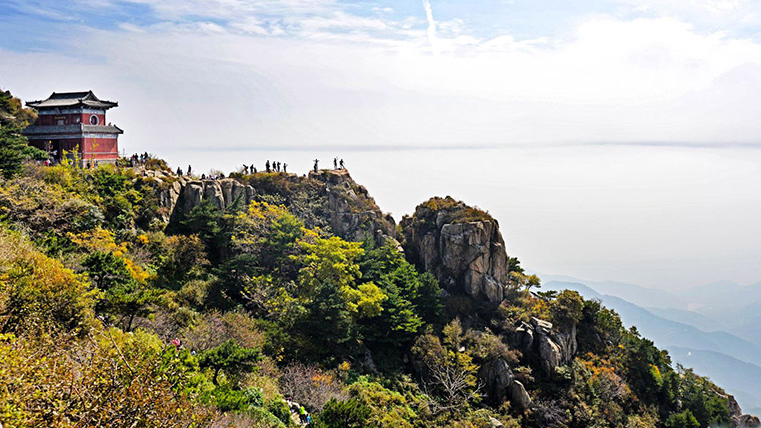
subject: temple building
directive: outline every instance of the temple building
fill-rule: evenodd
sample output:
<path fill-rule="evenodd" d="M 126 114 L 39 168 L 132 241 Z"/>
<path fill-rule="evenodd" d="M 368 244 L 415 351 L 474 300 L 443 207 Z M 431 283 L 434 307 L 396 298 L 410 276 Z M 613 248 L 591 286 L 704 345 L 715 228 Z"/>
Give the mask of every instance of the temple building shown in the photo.
<path fill-rule="evenodd" d="M 33 125 L 26 128 L 23 133 L 28 139 L 30 144 L 48 152 L 53 159 L 60 162 L 65 150 L 71 158 L 77 149 L 82 163 L 97 161 L 101 163 L 115 162 L 118 158 L 118 135 L 124 133 L 121 129 L 106 121 L 106 110 L 118 106 L 117 102 L 98 99 L 92 91 L 80 92 L 54 93 L 45 100 L 26 102 L 27 106 L 36 109 L 38 118 Z"/>

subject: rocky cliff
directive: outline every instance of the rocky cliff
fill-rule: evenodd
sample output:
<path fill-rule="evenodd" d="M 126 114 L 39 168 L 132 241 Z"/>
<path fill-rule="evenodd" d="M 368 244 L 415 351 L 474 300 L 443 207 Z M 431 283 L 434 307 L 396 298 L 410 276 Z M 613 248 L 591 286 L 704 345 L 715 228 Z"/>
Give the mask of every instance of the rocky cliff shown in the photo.
<path fill-rule="evenodd" d="M 405 241 L 404 248 L 409 259 L 415 263 L 423 270 L 432 273 L 448 291 L 459 293 L 463 292 L 469 296 L 491 302 L 499 302 L 503 300 L 506 286 L 508 282 L 508 258 L 497 221 L 484 212 L 449 198 L 433 198 L 417 207 L 413 216 L 404 218 L 401 223 Z"/>
<path fill-rule="evenodd" d="M 257 199 L 284 204 L 296 215 L 302 218 L 309 227 L 323 227 L 347 240 L 360 241 L 370 237 L 381 243 L 395 236 L 395 222 L 391 216 L 382 212 L 370 196 L 366 188 L 355 183 L 346 169 L 340 170 L 323 170 L 317 173 L 311 172 L 306 176 L 282 173 L 261 173 L 246 176 L 235 174 L 230 178 L 213 180 L 209 179 L 203 180 L 155 171 L 145 171 L 146 175 L 155 181 L 164 222 L 176 221 L 207 200 L 222 210 L 237 204 L 241 209 Z"/>
<path fill-rule="evenodd" d="M 308 179 L 323 183 L 327 201 L 330 226 L 333 232 L 345 239 L 353 241 L 360 241 L 369 236 L 375 238 L 379 243 L 395 236 L 395 222 L 392 216 L 381 211 L 365 187 L 357 184 L 351 177 L 347 169 L 341 170 L 323 170 L 317 173 L 309 172 Z"/>
<path fill-rule="evenodd" d="M 573 359 L 578 347 L 576 337 L 576 328 L 574 324 L 566 331 L 561 331 L 553 328 L 553 324 L 547 321 L 532 317 L 529 323 L 522 323 L 516 329 L 513 341 L 513 345 L 526 355 L 533 355 L 538 357 L 541 366 L 546 375 L 551 375 L 557 367 L 568 363 Z"/>

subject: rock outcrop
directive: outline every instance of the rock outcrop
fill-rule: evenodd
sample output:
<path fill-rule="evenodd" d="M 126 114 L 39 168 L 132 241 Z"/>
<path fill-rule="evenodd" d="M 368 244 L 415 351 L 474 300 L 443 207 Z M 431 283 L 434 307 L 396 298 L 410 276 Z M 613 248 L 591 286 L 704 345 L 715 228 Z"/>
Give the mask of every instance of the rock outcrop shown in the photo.
<path fill-rule="evenodd" d="M 761 427 L 761 420 L 756 416 L 747 414 L 743 414 L 740 406 L 733 395 L 727 395 L 719 394 L 728 401 L 728 405 L 730 412 L 730 417 L 732 421 L 732 428 L 756 428 Z"/>
<path fill-rule="evenodd" d="M 488 397 L 495 405 L 499 405 L 507 399 L 511 402 L 512 406 L 520 411 L 524 411 L 530 408 L 532 403 L 531 399 L 522 383 L 516 379 L 507 362 L 502 359 L 496 359 L 483 365 L 479 371 L 479 377 L 484 383 L 486 393 Z"/>
<path fill-rule="evenodd" d="M 194 208 L 198 206 L 205 200 L 209 200 L 220 209 L 224 209 L 236 203 L 245 208 L 253 199 L 256 194 L 255 188 L 230 178 L 215 180 L 196 180 L 185 177 L 177 177 L 170 185 L 167 181 L 166 187 L 158 191 L 159 203 L 165 213 L 163 220 L 167 222 L 179 214 L 187 214 Z M 160 176 L 155 179 L 161 180 Z"/>
<path fill-rule="evenodd" d="M 434 198 L 418 206 L 413 216 L 404 218 L 401 223 L 405 238 L 405 249 L 409 258 L 425 271 L 431 272 L 449 292 L 463 292 L 469 296 L 493 302 L 502 302 L 508 279 L 508 258 L 497 221 L 484 212 L 448 198 Z"/>
<path fill-rule="evenodd" d="M 322 170 L 317 173 L 310 172 L 307 178 L 324 183 L 328 202 L 329 223 L 333 232 L 344 239 L 352 241 L 361 241 L 370 236 L 380 243 L 395 236 L 395 222 L 391 214 L 384 214 L 376 204 L 365 187 L 357 184 L 346 169 L 340 170 Z"/>
<path fill-rule="evenodd" d="M 357 184 L 350 176 L 347 169 L 339 170 L 322 170 L 317 173 L 312 172 L 307 176 L 298 176 L 294 174 L 267 174 L 261 173 L 261 177 L 244 177 L 200 180 L 158 171 L 145 171 L 146 177 L 155 183 L 163 220 L 167 222 L 187 214 L 205 200 L 209 200 L 218 208 L 225 209 L 236 203 L 244 208 L 258 195 L 279 197 L 297 216 L 304 214 L 321 218 L 320 223 L 316 224 L 308 218 L 302 218 L 309 227 L 329 225 L 333 233 L 347 240 L 361 241 L 369 237 L 381 244 L 395 237 L 395 221 L 391 215 L 383 213 L 374 201 L 365 187 Z M 294 204 L 296 200 L 304 200 L 321 208 L 313 210 L 304 210 Z M 267 185 L 259 190 L 249 183 L 257 183 L 256 178 L 262 178 Z"/>
<path fill-rule="evenodd" d="M 515 346 L 525 354 L 538 356 L 541 367 L 545 373 L 552 374 L 556 367 L 566 364 L 572 360 L 577 350 L 576 330 L 574 325 L 567 331 L 553 331 L 553 324 L 547 321 L 532 317 L 529 323 L 522 323 L 516 328 L 514 341 Z"/>

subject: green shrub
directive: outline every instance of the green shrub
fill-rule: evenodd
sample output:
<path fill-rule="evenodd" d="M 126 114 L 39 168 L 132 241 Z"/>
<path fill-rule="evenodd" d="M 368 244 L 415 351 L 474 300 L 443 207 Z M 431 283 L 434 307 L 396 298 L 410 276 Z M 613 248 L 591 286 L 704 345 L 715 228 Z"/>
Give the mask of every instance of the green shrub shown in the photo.
<path fill-rule="evenodd" d="M 332 399 L 325 404 L 322 411 L 317 419 L 317 427 L 322 428 L 365 428 L 367 419 L 371 416 L 371 410 L 369 407 L 354 398 L 344 401 L 339 401 Z"/>
<path fill-rule="evenodd" d="M 282 422 L 287 425 L 291 422 L 291 415 L 290 410 L 286 402 L 281 397 L 277 397 L 267 401 L 265 406 L 267 411 L 269 412 Z"/>
<path fill-rule="evenodd" d="M 247 411 L 257 407 L 262 407 L 264 403 L 263 397 L 261 391 L 257 388 L 248 388 L 241 390 L 231 388 L 226 385 L 214 389 L 211 393 L 211 395 L 218 409 L 222 411 Z"/>

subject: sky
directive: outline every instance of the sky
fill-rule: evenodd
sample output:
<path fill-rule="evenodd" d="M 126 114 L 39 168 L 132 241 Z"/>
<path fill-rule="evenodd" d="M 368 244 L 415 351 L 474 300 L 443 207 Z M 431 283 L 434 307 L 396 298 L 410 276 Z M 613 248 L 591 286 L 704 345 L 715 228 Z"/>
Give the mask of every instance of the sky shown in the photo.
<path fill-rule="evenodd" d="M 746 285 L 761 281 L 761 22 L 761 2 L 750 0 L 413 0 L 399 1 L 279 0 L 0 0 L 0 86 L 26 101 L 46 98 L 52 92 L 92 90 L 101 98 L 119 101 L 119 107 L 108 112 L 108 120 L 126 130 L 119 143 L 125 153 L 149 151 L 167 159 L 172 166 L 193 165 L 193 171 L 230 170 L 272 158 L 288 163 L 290 171 L 305 173 L 317 157 L 326 167 L 335 155 L 345 159 L 352 175 L 374 195 L 379 205 L 398 219 L 432 195 L 451 195 L 489 211 L 500 223 L 509 254 L 533 271 L 598 280 L 615 280 L 674 290 L 727 279 Z"/>

